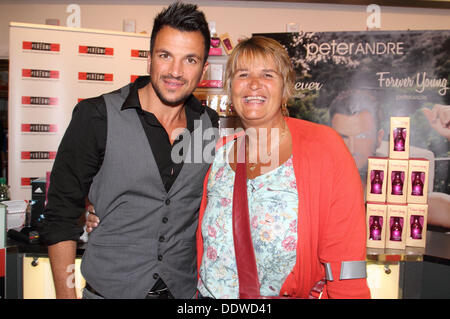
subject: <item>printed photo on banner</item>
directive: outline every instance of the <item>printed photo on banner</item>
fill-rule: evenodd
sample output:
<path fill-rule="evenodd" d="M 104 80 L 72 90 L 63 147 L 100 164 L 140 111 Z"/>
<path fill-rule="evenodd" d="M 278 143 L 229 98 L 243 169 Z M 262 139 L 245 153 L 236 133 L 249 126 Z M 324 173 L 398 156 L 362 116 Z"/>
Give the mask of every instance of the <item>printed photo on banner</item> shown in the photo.
<path fill-rule="evenodd" d="M 356 32 L 313 32 L 257 34 L 274 38 L 287 49 L 296 70 L 295 97 L 290 101 L 288 109 L 291 116 L 331 126 L 341 135 L 354 158 L 365 188 L 369 157 L 389 157 L 390 117 L 410 117 L 410 158 L 424 158 L 429 160 L 430 166 L 428 206 L 431 210 L 435 207 L 445 214 L 450 214 L 450 149 L 450 30 L 438 30 L 436 31 L 378 31 Z M 430 211 L 428 223 L 440 228 L 450 228 L 448 217 L 436 216 Z"/>

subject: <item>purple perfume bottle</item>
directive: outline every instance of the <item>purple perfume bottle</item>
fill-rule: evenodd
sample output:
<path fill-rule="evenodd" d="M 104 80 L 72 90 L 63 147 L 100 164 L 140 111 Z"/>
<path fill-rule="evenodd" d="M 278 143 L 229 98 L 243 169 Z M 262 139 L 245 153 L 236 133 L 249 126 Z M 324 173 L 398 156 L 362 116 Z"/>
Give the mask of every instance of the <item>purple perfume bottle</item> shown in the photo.
<path fill-rule="evenodd" d="M 415 176 L 412 183 L 412 190 L 411 195 L 419 196 L 423 196 L 423 183 L 421 179 L 421 172 L 414 172 L 411 174 L 415 175 Z"/>
<path fill-rule="evenodd" d="M 218 48 L 220 45 L 220 38 L 216 36 L 218 35 L 215 33 L 214 33 L 211 38 L 210 42 L 210 46 L 214 48 Z"/>
<path fill-rule="evenodd" d="M 369 239 L 374 240 L 381 240 L 381 236 L 382 228 L 380 224 L 380 216 L 372 216 L 372 223 L 370 226 L 370 232 Z"/>
<path fill-rule="evenodd" d="M 404 128 L 398 128 L 394 129 L 394 150 L 397 151 L 405 151 L 405 139 L 403 135 L 403 133 L 407 130 Z"/>
<path fill-rule="evenodd" d="M 416 215 L 412 216 L 413 220 L 413 221 L 411 225 L 411 238 L 414 239 L 418 239 L 418 240 L 422 239 L 422 229 L 423 229 L 419 219 L 421 218 L 419 217 L 421 216 Z"/>
<path fill-rule="evenodd" d="M 401 172 L 399 171 L 394 171 L 394 178 L 392 181 L 392 189 L 391 194 L 394 195 L 403 195 L 403 182 L 401 178 Z"/>
<path fill-rule="evenodd" d="M 380 175 L 380 171 L 379 170 L 375 170 L 374 172 L 374 176 L 371 182 L 371 193 L 374 194 L 381 194 L 382 192 L 382 183 L 383 183 Z"/>
<path fill-rule="evenodd" d="M 400 223 L 400 217 L 393 217 L 393 222 L 390 231 L 391 231 L 390 236 L 390 240 L 393 241 L 401 241 L 402 235 L 402 227 Z"/>

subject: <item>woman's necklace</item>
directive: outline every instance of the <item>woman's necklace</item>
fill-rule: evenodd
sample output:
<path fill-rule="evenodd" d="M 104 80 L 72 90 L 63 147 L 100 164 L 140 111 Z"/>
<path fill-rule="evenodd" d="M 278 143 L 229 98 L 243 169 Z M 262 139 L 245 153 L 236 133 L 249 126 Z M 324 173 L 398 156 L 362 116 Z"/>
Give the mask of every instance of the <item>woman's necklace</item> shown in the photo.
<path fill-rule="evenodd" d="M 271 146 L 268 152 L 267 151 L 267 155 L 269 158 L 272 154 L 272 151 L 280 145 L 283 139 L 286 134 L 287 130 L 286 123 L 284 122 L 282 133 L 280 135 L 277 143 L 273 146 L 271 142 Z M 247 167 L 248 165 L 249 170 L 253 172 L 258 166 L 259 165 L 259 161 L 258 160 L 259 156 L 257 156 L 257 159 L 255 163 L 253 163 L 247 162 Z M 247 143 L 246 148 L 247 154 L 248 152 L 248 145 Z"/>

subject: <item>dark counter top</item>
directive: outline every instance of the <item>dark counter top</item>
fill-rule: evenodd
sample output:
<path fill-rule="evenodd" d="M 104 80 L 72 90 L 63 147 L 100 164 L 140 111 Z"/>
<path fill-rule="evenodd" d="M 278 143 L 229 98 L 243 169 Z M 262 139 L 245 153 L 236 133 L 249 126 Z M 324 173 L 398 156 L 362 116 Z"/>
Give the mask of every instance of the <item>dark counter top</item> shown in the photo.
<path fill-rule="evenodd" d="M 7 238 L 6 248 L 8 252 L 14 252 L 21 253 L 32 256 L 40 257 L 44 257 L 48 256 L 47 246 L 39 244 L 29 244 L 22 242 L 9 238 Z M 87 245 L 87 243 L 82 242 L 78 242 L 77 245 L 76 257 L 82 257 L 82 256 Z"/>
<path fill-rule="evenodd" d="M 403 250 L 397 249 L 387 249 L 367 248 L 367 260 L 372 261 L 387 262 L 385 263 L 403 261 L 428 261 L 446 265 L 450 265 L 450 232 L 445 232 L 433 231 L 427 230 L 426 248 L 416 247 L 407 247 Z"/>
<path fill-rule="evenodd" d="M 427 231 L 427 240 L 424 257 L 424 260 L 434 262 L 450 265 L 450 232 L 437 232 Z"/>
<path fill-rule="evenodd" d="M 408 247 L 404 250 L 392 249 L 385 249 L 367 248 L 367 260 L 386 262 L 411 261 L 428 261 L 448 265 L 450 265 L 450 232 L 438 232 L 427 230 L 427 240 L 425 248 L 413 247 Z M 9 251 L 13 251 L 26 254 L 32 256 L 47 256 L 47 247 L 39 244 L 28 244 L 8 238 L 6 247 Z M 88 243 L 80 242 L 77 245 L 77 258 L 82 256 Z"/>

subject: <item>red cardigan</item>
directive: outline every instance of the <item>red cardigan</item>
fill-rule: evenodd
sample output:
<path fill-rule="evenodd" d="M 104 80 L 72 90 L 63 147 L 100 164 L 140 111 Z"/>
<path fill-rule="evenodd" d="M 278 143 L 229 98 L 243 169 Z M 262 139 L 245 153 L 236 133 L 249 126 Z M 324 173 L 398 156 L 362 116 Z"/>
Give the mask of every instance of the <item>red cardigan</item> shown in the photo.
<path fill-rule="evenodd" d="M 301 298 L 307 298 L 310 290 L 317 281 L 325 277 L 324 263 L 330 263 L 334 280 L 328 281 L 322 298 L 370 298 L 370 293 L 366 279 L 339 280 L 341 261 L 362 261 L 366 259 L 366 237 L 364 200 L 362 184 L 354 161 L 343 141 L 335 131 L 329 127 L 297 119 L 285 117 L 292 137 L 294 170 L 296 177 L 299 201 L 298 206 L 298 226 L 297 259 L 294 267 L 282 286 L 280 293 Z M 201 235 L 201 224 L 207 201 L 207 194 L 208 172 L 204 181 L 203 195 L 200 210 L 197 234 L 197 266 L 199 271 L 203 254 L 203 239 Z"/>

